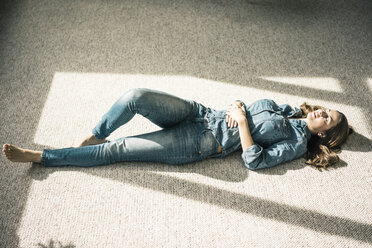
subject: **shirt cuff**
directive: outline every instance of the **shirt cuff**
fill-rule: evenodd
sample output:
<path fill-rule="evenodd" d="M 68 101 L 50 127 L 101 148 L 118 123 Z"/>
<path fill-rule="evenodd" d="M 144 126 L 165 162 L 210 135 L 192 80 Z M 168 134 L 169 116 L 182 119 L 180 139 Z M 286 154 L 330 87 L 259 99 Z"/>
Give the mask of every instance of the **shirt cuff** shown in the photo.
<path fill-rule="evenodd" d="M 248 166 L 251 165 L 259 156 L 260 158 L 261 152 L 262 154 L 263 148 L 259 145 L 255 144 L 251 146 L 244 151 L 243 151 L 242 155 L 241 155 L 244 162 L 246 166 L 250 168 L 252 166 Z"/>

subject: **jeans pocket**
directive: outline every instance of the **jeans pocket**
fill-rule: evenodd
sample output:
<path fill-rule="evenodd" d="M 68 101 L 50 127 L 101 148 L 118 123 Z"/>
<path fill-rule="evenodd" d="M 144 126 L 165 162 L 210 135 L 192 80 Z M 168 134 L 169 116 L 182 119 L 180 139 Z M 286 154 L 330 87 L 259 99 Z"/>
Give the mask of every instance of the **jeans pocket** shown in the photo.
<path fill-rule="evenodd" d="M 213 154 L 217 153 L 218 147 L 218 143 L 214 135 L 211 130 L 208 129 L 201 132 L 198 138 L 197 149 L 197 151 L 196 151 L 201 157 L 205 158 Z"/>

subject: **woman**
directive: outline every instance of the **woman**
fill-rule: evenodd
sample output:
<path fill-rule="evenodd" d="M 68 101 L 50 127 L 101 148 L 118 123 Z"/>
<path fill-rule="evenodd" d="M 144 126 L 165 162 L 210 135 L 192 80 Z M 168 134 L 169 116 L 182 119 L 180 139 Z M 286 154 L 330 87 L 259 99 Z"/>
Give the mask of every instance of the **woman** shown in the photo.
<path fill-rule="evenodd" d="M 3 151 L 8 159 L 13 162 L 35 162 L 47 167 L 68 165 L 83 166 L 93 166 L 109 164 L 124 161 L 145 161 L 181 164 L 202 160 L 211 157 L 224 157 L 238 149 L 243 149 L 242 158 L 246 167 L 252 170 L 256 170 L 271 167 L 300 157 L 305 155 L 307 164 L 323 167 L 336 163 L 339 159 L 333 150 L 339 148 L 341 144 L 345 142 L 350 130 L 346 117 L 340 112 L 317 106 L 301 105 L 301 109 L 293 108 L 286 104 L 278 106 L 274 101 L 265 99 L 246 105 L 240 101 L 236 101 L 226 110 L 214 110 L 194 101 L 182 99 L 163 92 L 147 89 L 132 89 L 119 98 L 92 131 L 92 135 L 88 137 L 77 147 L 58 149 L 45 149 L 41 151 L 36 151 L 24 149 L 4 143 Z M 105 140 L 112 132 L 132 119 L 135 114 L 140 114 L 162 128 L 158 131 L 119 139 L 111 141 Z"/>

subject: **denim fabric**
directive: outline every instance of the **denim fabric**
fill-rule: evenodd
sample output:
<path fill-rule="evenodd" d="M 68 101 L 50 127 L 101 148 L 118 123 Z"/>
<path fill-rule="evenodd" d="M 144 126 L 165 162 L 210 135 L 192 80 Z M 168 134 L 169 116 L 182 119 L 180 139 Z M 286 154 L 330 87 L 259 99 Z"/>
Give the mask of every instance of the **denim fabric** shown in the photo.
<path fill-rule="evenodd" d="M 43 149 L 41 165 L 48 166 L 74 165 L 79 166 L 94 166 L 126 161 L 148 161 L 175 164 L 183 164 L 201 160 L 211 157 L 223 157 L 241 148 L 240 138 L 238 128 L 229 128 L 225 120 L 226 116 L 226 110 L 217 110 L 206 107 L 194 101 L 182 99 L 163 92 L 147 89 L 132 89 L 119 98 L 92 131 L 97 138 L 103 139 L 109 136 L 112 132 L 132 119 L 135 114 L 140 114 L 148 119 L 163 129 L 155 132 L 134 136 L 122 138 L 101 144 L 76 148 L 50 149 Z M 242 103 L 245 108 L 250 131 L 255 144 L 247 149 L 242 154 L 242 158 L 246 167 L 253 170 L 271 167 L 284 162 L 292 160 L 301 156 L 306 152 L 307 143 L 311 135 L 304 121 L 287 118 L 292 117 L 298 117 L 302 114 L 299 109 L 286 105 L 277 105 L 274 101 L 265 99 L 248 105 Z M 222 152 L 217 152 L 220 145 Z"/>
<path fill-rule="evenodd" d="M 273 100 L 263 99 L 246 106 L 245 102 L 241 102 L 246 111 L 246 116 L 254 145 L 243 151 L 242 158 L 246 167 L 252 170 L 267 168 L 301 157 L 307 150 L 307 142 L 311 139 L 311 134 L 306 124 L 306 122 L 298 119 L 289 119 L 290 117 L 299 118 L 302 114 L 300 109 L 294 108 L 287 104 L 278 106 Z M 241 148 L 240 138 L 238 128 L 229 128 L 225 120 L 226 110 L 217 111 L 209 108 L 205 117 L 209 120 L 209 128 L 212 129 L 219 143 L 223 148 L 222 152 L 219 156 L 223 157 Z"/>
<path fill-rule="evenodd" d="M 214 135 L 207 127 L 207 123 L 204 118 L 206 108 L 202 105 L 193 101 L 186 100 L 158 91 L 146 89 L 134 89 L 129 91 L 119 98 L 110 109 L 102 118 L 100 122 L 93 128 L 92 132 L 98 139 L 103 139 L 109 136 L 112 132 L 132 119 L 136 113 L 142 115 L 163 129 L 150 133 L 128 137 L 118 139 L 101 144 L 74 148 L 52 149 L 43 149 L 41 165 L 45 166 L 60 166 L 65 165 L 88 166 L 94 166 L 126 161 L 148 161 L 175 164 L 181 164 L 188 163 L 205 159 L 210 156 L 217 153 L 218 149 L 218 143 Z"/>

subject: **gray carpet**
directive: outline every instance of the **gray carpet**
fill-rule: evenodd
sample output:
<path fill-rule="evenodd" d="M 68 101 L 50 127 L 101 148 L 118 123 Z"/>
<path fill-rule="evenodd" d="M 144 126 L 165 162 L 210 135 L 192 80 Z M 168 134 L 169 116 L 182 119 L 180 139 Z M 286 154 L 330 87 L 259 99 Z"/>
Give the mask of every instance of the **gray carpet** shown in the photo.
<path fill-rule="evenodd" d="M 85 137 L 113 102 L 129 88 L 146 87 L 166 91 L 182 97 L 197 100 L 211 107 L 222 109 L 235 99 L 241 99 L 248 103 L 264 97 L 297 106 L 303 102 L 322 105 L 343 111 L 355 130 L 340 154 L 341 162 L 330 170 L 321 172 L 305 165 L 303 158 L 267 170 L 251 171 L 244 168 L 239 151 L 221 160 L 214 159 L 183 166 L 175 166 L 152 163 L 123 163 L 92 168 L 63 167 L 57 168 L 42 168 L 37 164 L 10 163 L 3 155 L 0 160 L 0 247 L 304 247 L 372 247 L 372 116 L 372 2 L 367 0 L 343 1 L 268 0 L 234 1 L 169 1 L 94 1 L 21 0 L 0 2 L 0 101 L 1 105 L 0 142 L 13 144 L 32 149 L 67 147 Z M 142 117 L 136 116 L 132 122 L 114 132 L 110 138 L 157 130 L 155 126 Z"/>

